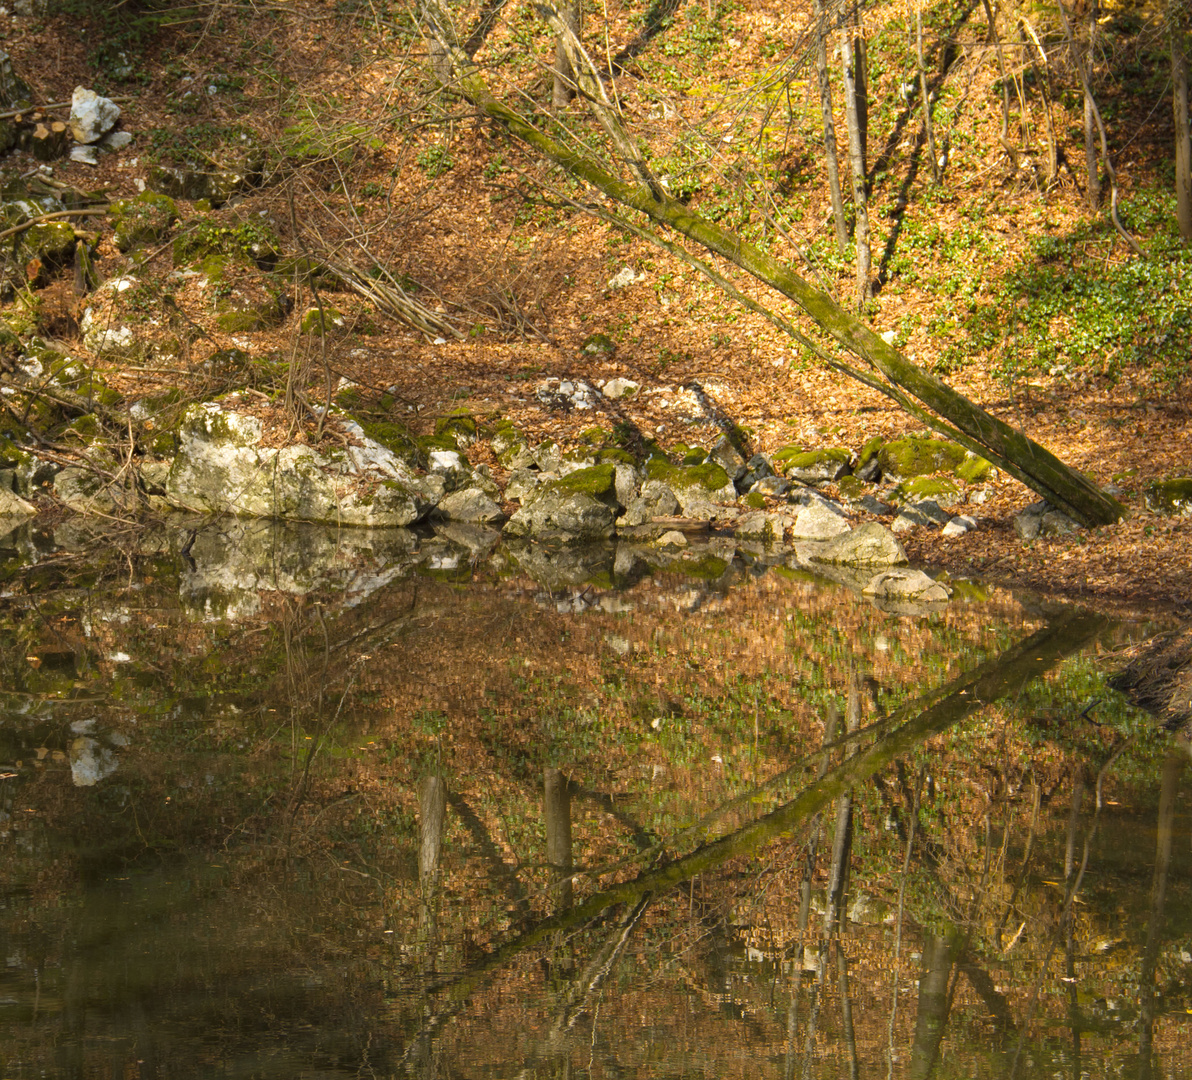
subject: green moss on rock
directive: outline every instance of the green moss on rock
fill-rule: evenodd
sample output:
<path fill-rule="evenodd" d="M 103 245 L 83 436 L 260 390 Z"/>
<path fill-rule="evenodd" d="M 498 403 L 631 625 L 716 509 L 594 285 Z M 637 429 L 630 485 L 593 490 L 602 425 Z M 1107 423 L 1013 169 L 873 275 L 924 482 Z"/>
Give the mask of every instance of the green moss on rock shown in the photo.
<path fill-rule="evenodd" d="M 969 483 L 979 483 L 989 479 L 994 475 L 996 471 L 992 463 L 986 459 L 971 453 L 966 454 L 964 460 L 954 469 L 957 477 Z"/>
<path fill-rule="evenodd" d="M 173 199 L 166 195 L 150 191 L 145 191 L 131 199 L 117 200 L 110 205 L 109 219 L 113 225 L 115 245 L 122 252 L 129 252 L 132 248 L 148 243 L 157 243 L 163 238 L 178 218 L 177 208 Z"/>
<path fill-rule="evenodd" d="M 958 468 L 965 459 L 966 451 L 957 444 L 949 441 L 920 437 L 907 437 L 886 444 L 877 454 L 883 475 L 896 480 L 928 475 L 942 471 L 952 471 Z"/>
<path fill-rule="evenodd" d="M 925 499 L 934 499 L 943 507 L 959 500 L 960 492 L 958 485 L 949 479 L 929 477 L 917 477 L 899 484 L 893 494 L 894 498 L 900 500 Z"/>
<path fill-rule="evenodd" d="M 257 332 L 268 328 L 272 324 L 269 319 L 255 309 L 227 311 L 219 315 L 216 320 L 216 324 L 219 329 L 227 333 L 246 333 Z"/>
<path fill-rule="evenodd" d="M 691 466 L 675 465 L 664 459 L 655 456 L 646 463 L 647 478 L 663 481 L 673 488 L 685 489 L 699 487 L 709 492 L 721 491 L 730 482 L 727 472 L 713 461 Z"/>
<path fill-rule="evenodd" d="M 886 441 L 880 436 L 874 436 L 867 440 L 863 445 L 859 453 L 858 460 L 858 468 L 862 467 L 885 447 Z"/>
<path fill-rule="evenodd" d="M 562 494 L 585 494 L 602 501 L 616 498 L 615 481 L 615 467 L 610 464 L 603 464 L 575 471 L 547 485 L 546 490 Z"/>

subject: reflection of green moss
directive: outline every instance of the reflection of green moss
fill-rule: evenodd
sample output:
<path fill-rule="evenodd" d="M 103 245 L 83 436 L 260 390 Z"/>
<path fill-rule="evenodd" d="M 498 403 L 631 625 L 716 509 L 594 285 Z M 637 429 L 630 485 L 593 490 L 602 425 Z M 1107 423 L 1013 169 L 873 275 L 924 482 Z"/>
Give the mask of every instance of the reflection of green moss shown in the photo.
<path fill-rule="evenodd" d="M 1185 515 L 1192 514 L 1192 477 L 1184 477 L 1157 482 L 1151 486 L 1146 493 L 1145 500 L 1147 508 L 1156 513 L 1171 515 Z"/>
<path fill-rule="evenodd" d="M 988 601 L 990 593 L 986 588 L 970 581 L 964 580 L 954 580 L 949 583 L 952 590 L 952 600 L 974 603 L 980 603 Z"/>
<path fill-rule="evenodd" d="M 722 577 L 729 567 L 729 563 L 718 557 L 710 554 L 698 559 L 684 558 L 673 564 L 672 568 L 688 577 L 700 580 L 713 581 Z"/>

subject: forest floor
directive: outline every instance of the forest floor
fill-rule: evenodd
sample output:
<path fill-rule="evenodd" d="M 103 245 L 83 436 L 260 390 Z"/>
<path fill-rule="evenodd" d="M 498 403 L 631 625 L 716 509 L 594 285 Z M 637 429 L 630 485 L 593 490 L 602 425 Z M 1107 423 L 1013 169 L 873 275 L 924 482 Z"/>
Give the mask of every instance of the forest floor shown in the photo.
<path fill-rule="evenodd" d="M 230 345 L 304 366 L 312 400 L 346 379 L 420 433 L 451 410 L 511 419 L 532 438 L 574 443 L 585 428 L 626 424 L 664 444 L 710 445 L 717 431 L 686 389 L 697 382 L 718 411 L 748 430 L 753 449 L 850 447 L 923 429 L 885 396 L 813 364 L 767 323 L 723 298 L 683 262 L 566 203 L 591 196 L 533 158 L 428 79 L 420 38 L 357 5 L 304 0 L 287 6 L 231 8 L 197 30 L 160 29 L 138 48 L 134 76 L 117 77 L 91 31 L 65 17 L 14 17 L 4 46 L 40 101 L 62 101 L 77 84 L 124 96 L 124 123 L 136 142 L 94 166 L 56 161 L 55 179 L 117 198 L 138 194 L 153 162 L 191 158 L 213 131 L 222 142 L 201 151 L 213 161 L 240 130 L 283 153 L 272 179 L 210 215 L 216 222 L 267 221 L 289 252 L 318 251 L 378 263 L 418 285 L 418 298 L 461 328 L 460 340 L 440 341 L 379 317 L 347 292 L 322 296 L 346 315 L 346 327 L 313 345 L 293 324 L 241 335 L 219 331 L 210 297 L 174 273 L 169 244 L 124 256 L 103 236 L 97 264 L 105 277 L 134 272 L 194 330 L 181 357 L 134 370 L 104 361 L 109 381 L 131 396 L 177 387 L 201 393 L 206 353 Z M 970 323 L 943 313 L 983 310 L 993 322 L 1020 299 L 1007 285 L 1049 238 L 1078 273 L 1090 248 L 1107 276 L 1133 259 L 1102 218 L 1091 215 L 1071 167 L 1046 184 L 995 146 L 999 111 L 990 56 L 968 48 L 940 92 L 952 119 L 950 161 L 938 188 L 924 174 L 916 113 L 894 109 L 890 73 L 875 79 L 870 138 L 887 170 L 874 179 L 873 224 L 884 277 L 868 319 L 876 332 L 891 332 L 908 356 L 1099 482 L 1116 484 L 1131 516 L 1117 525 L 1024 543 L 1014 534 L 1013 516 L 1038 496 L 1004 475 L 974 512 L 980 528 L 954 539 L 920 528 L 902 537 L 911 560 L 963 576 L 1116 608 L 1159 605 L 1186 611 L 1192 601 L 1192 517 L 1156 517 L 1143 504 L 1148 483 L 1189 473 L 1192 436 L 1186 336 L 1150 366 L 1140 331 L 1129 360 L 1119 363 L 1120 341 L 1089 350 L 1075 344 L 1054 363 L 1015 363 L 1012 354 L 1080 330 L 1077 314 L 1037 316 L 1033 330 L 1007 326 L 996 348 L 984 354 Z M 672 25 L 645 46 L 617 84 L 627 114 L 675 160 L 685 131 L 734 123 L 732 85 L 766 61 L 780 32 L 802 33 L 808 14 L 756 0 L 744 5 L 677 9 Z M 790 123 L 767 198 L 784 210 L 789 233 L 773 249 L 844 298 L 852 288 L 851 267 L 832 253 L 830 210 L 819 176 L 813 123 Z M 1162 181 L 1170 117 L 1147 100 L 1117 114 L 1123 206 L 1148 205 Z M 533 391 L 550 376 L 597 383 L 619 376 L 641 382 L 639 394 L 596 411 L 551 409 Z M 740 163 L 721 154 L 709 166 L 718 178 L 692 191 L 692 207 L 765 233 L 762 211 L 722 180 Z M 86 304 L 61 280 L 42 292 L 40 315 L 45 331 L 77 351 L 79 320 Z M 550 40 L 521 12 L 494 31 L 478 57 L 508 58 L 526 38 L 546 58 Z M 307 161 L 293 151 L 296 126 L 350 133 L 351 147 Z M 485 69 L 500 86 L 550 97 L 542 62 Z M 1056 103 L 1067 160 L 1081 160 L 1077 104 Z M 634 41 L 636 12 L 614 7 L 609 14 L 608 41 Z M 669 80 L 699 72 L 705 91 L 678 91 Z M 247 268 L 229 287 L 251 294 L 260 284 Z M 612 352 L 584 351 L 593 333 L 608 337 Z M 1148 239 L 1166 249 L 1170 223 L 1160 223 Z M 17 152 L 4 165 L 25 172 L 37 165 Z M 875 17 L 871 64 L 888 28 Z M 201 212 L 180 203 L 182 232 Z M 566 126 L 584 123 L 578 106 L 560 118 Z M 664 41 L 688 44 L 660 56 Z M 629 284 L 612 284 L 628 268 Z"/>

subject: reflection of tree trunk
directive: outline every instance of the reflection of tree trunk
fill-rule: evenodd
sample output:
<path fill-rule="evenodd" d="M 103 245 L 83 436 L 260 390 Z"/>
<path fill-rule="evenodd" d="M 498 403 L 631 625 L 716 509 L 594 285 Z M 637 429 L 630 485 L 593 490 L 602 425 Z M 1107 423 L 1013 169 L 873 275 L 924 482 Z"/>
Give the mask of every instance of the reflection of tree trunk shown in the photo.
<path fill-rule="evenodd" d="M 1164 910 L 1168 875 L 1171 859 L 1174 814 L 1179 781 L 1187 761 L 1186 755 L 1173 747 L 1168 753 L 1163 764 L 1157 822 L 1156 859 L 1152 888 L 1152 900 L 1140 978 L 1139 1059 L 1139 1078 L 1143 1080 L 1159 1073 L 1152 1072 L 1153 1036 L 1156 1003 L 1155 976 L 1159 947 L 1164 927 Z"/>
<path fill-rule="evenodd" d="M 926 1080 L 934 1068 L 948 1017 L 950 998 L 948 991 L 954 959 L 954 938 L 931 935 L 926 938 L 923 950 L 923 961 L 927 970 L 919 981 L 918 1008 L 909 1072 L 910 1080 Z"/>
<path fill-rule="evenodd" d="M 784 1080 L 792 1080 L 794 1075 L 796 1038 L 798 1025 L 798 1004 L 805 958 L 805 945 L 809 921 L 812 886 L 818 855 L 818 848 L 823 817 L 817 813 L 812 820 L 804 861 L 803 875 L 800 887 L 800 906 L 798 918 L 798 938 L 794 958 L 794 973 L 787 1015 L 787 1052 L 784 1067 Z M 823 739 L 823 743 L 826 747 L 835 740 L 840 720 L 839 710 L 831 703 L 827 710 Z M 830 762 L 829 752 L 825 751 L 821 756 L 817 772 L 817 780 L 822 780 Z"/>
<path fill-rule="evenodd" d="M 814 1057 L 816 1030 L 824 993 L 828 956 L 834 940 L 838 953 L 838 975 L 846 1037 L 849 1041 L 852 1055 L 852 1068 L 856 1069 L 855 1040 L 852 1030 L 851 1009 L 847 1002 L 847 967 L 840 940 L 847 917 L 845 907 L 852 838 L 852 787 L 846 787 L 838 797 L 832 855 L 817 966 L 817 986 L 815 998 L 809 1017 L 805 1043 L 803 1074 L 805 1080 L 810 1076 Z M 861 713 L 859 681 L 854 670 L 850 675 L 846 716 L 848 733 L 854 733 L 860 726 Z"/>
<path fill-rule="evenodd" d="M 544 772 L 544 804 L 546 824 L 546 859 L 557 880 L 555 910 L 564 910 L 572 905 L 572 841 L 569 779 L 557 768 L 546 768 Z"/>
<path fill-rule="evenodd" d="M 442 778 L 437 776 L 428 776 L 421 783 L 419 805 L 419 835 L 420 935 L 425 940 L 433 941 L 436 936 L 438 897 L 439 865 L 445 821 L 446 801 L 446 785 Z"/>
<path fill-rule="evenodd" d="M 821 0 L 815 0 L 816 38 L 816 59 L 819 84 L 826 172 L 839 252 L 842 256 L 847 248 L 848 230 L 843 207 L 838 167 L 838 157 L 835 133 L 826 43 L 828 27 Z"/>

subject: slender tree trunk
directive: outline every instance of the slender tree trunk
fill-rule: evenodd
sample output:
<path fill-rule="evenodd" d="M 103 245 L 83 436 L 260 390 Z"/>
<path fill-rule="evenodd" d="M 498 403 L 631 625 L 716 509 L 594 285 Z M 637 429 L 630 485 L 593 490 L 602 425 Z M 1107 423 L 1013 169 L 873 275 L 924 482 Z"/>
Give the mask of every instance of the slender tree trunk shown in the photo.
<path fill-rule="evenodd" d="M 848 228 L 843 206 L 838 166 L 838 156 L 835 132 L 826 42 L 828 27 L 821 0 L 815 0 L 817 64 L 827 177 L 839 252 L 842 256 L 846 251 L 848 240 Z"/>
<path fill-rule="evenodd" d="M 1055 133 L 1052 100 L 1050 85 L 1050 63 L 1039 37 L 1030 23 L 1022 18 L 1021 23 L 1034 46 L 1042 65 L 1032 62 L 1044 107 L 1045 131 L 1047 142 L 1047 160 L 1045 182 L 1049 187 L 1054 181 L 1058 172 L 1058 147 Z"/>
<path fill-rule="evenodd" d="M 1095 211 L 1099 208 L 1101 197 L 1101 183 L 1097 157 L 1096 138 L 1095 103 L 1090 89 L 1084 93 L 1084 131 L 1087 183 L 1087 197 L 1090 208 Z M 1086 69 L 1088 82 L 1091 87 L 1096 58 L 1096 36 L 1099 7 L 1097 0 L 1091 0 L 1088 23 L 1089 31 L 1089 38 Z"/>
<path fill-rule="evenodd" d="M 846 116 L 849 142 L 849 156 L 855 217 L 854 237 L 856 249 L 857 306 L 860 310 L 872 295 L 870 233 L 867 199 L 865 158 L 856 71 L 857 54 L 854 48 L 855 27 L 846 24 L 851 20 L 847 19 L 841 33 L 841 47 Z"/>
<path fill-rule="evenodd" d="M 552 105 L 556 110 L 565 108 L 574 96 L 577 83 L 576 75 L 569 58 L 562 35 L 560 35 L 556 45 L 552 99 Z M 577 39 L 580 35 L 581 25 L 581 0 L 563 0 L 558 9 L 562 21 Z"/>
<path fill-rule="evenodd" d="M 437 936 L 437 923 L 439 868 L 441 850 L 444 833 L 446 805 L 446 788 L 444 780 L 437 776 L 427 776 L 422 781 L 419 794 L 419 837 L 420 935 L 425 939 L 433 942 Z"/>
<path fill-rule="evenodd" d="M 1188 78 L 1189 61 L 1187 16 L 1178 0 L 1173 0 L 1171 16 L 1171 45 L 1174 119 L 1175 123 L 1175 178 L 1177 201 L 1177 217 L 1181 238 L 1192 241 L 1192 130 L 1190 132 Z"/>
<path fill-rule="evenodd" d="M 932 178 L 938 184 L 941 178 L 940 165 L 936 147 L 932 117 L 932 110 L 925 70 L 924 57 L 921 6 L 920 0 L 916 0 L 915 7 L 916 37 L 916 53 L 920 93 L 922 101 L 924 127 L 931 159 Z"/>

